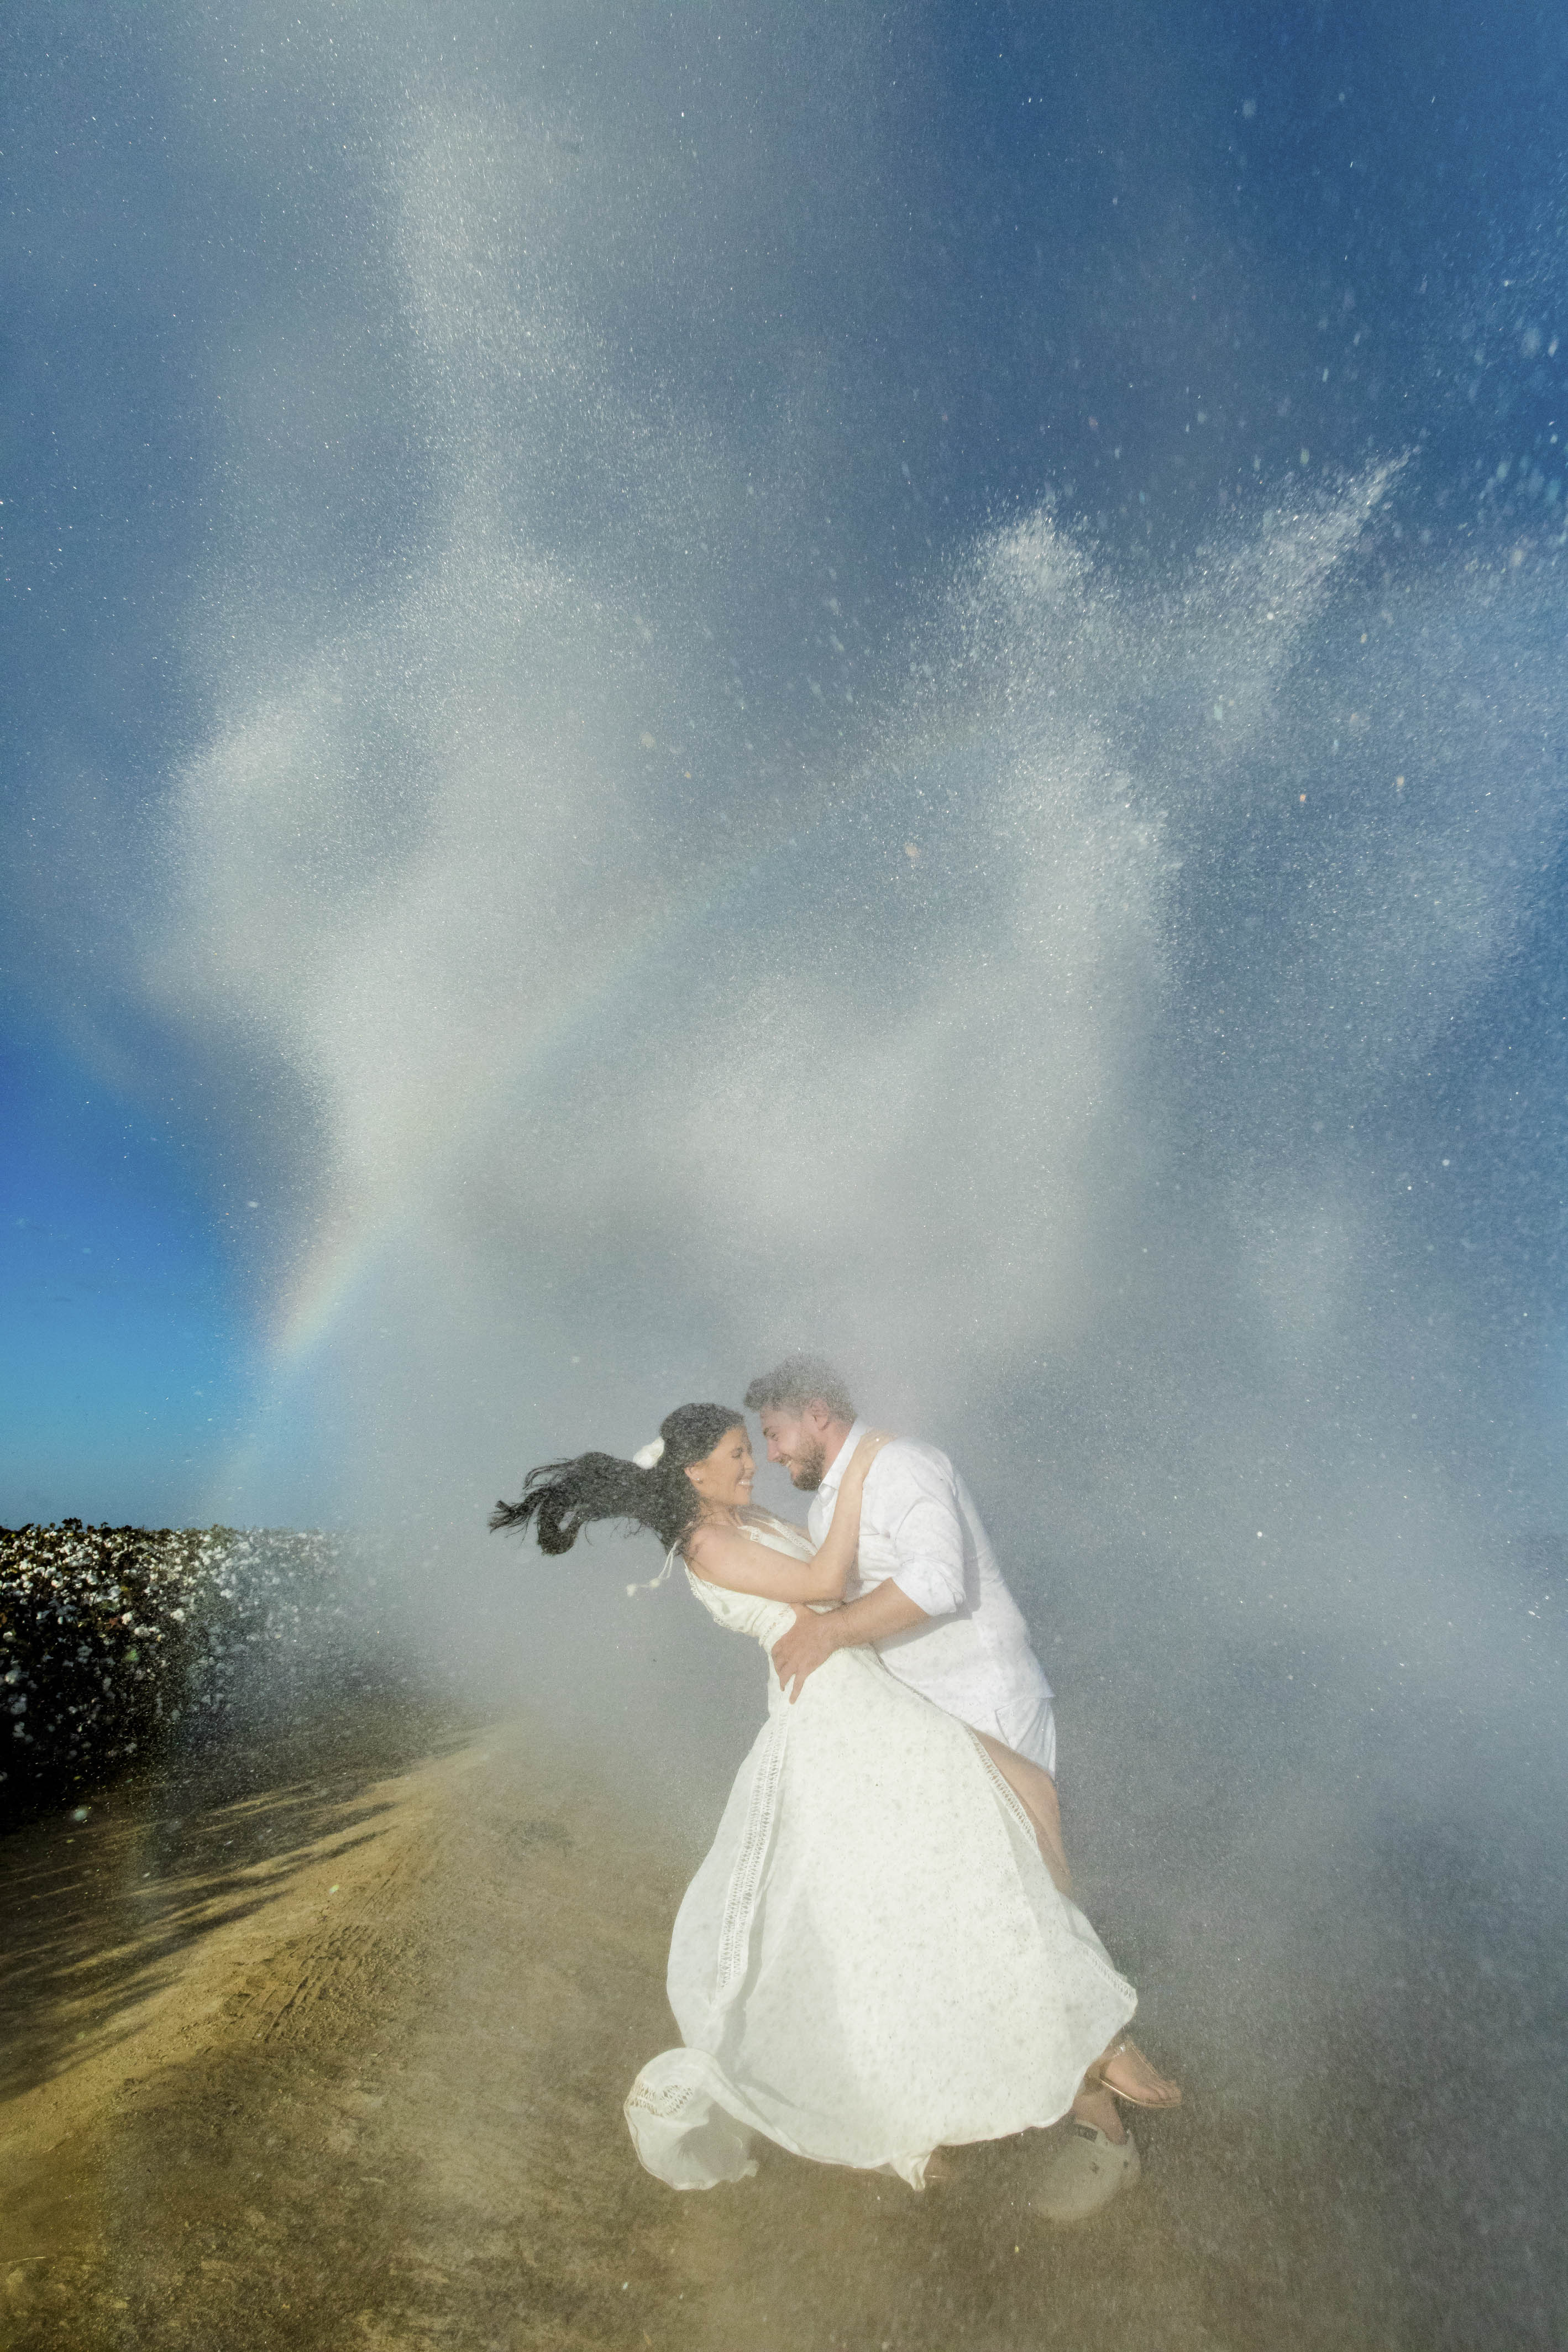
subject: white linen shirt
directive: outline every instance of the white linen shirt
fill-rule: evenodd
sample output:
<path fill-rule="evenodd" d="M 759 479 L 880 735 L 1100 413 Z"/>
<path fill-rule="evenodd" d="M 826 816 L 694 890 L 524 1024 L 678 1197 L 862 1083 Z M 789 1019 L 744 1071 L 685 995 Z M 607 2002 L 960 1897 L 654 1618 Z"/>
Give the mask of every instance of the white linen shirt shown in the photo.
<path fill-rule="evenodd" d="M 862 1497 L 858 1562 L 845 1591 L 850 1602 L 890 1577 L 929 1621 L 878 1641 L 874 1645 L 890 1672 L 972 1727 L 988 1733 L 1055 1775 L 1055 1734 L 1051 1689 L 1030 1644 L 1028 1629 L 1002 1576 L 973 1499 L 945 1453 L 922 1442 L 898 1437 L 884 1447 L 871 1466 Z M 819 1547 L 829 1528 L 842 1475 L 866 1426 L 858 1418 L 810 1505 L 807 1528 Z"/>

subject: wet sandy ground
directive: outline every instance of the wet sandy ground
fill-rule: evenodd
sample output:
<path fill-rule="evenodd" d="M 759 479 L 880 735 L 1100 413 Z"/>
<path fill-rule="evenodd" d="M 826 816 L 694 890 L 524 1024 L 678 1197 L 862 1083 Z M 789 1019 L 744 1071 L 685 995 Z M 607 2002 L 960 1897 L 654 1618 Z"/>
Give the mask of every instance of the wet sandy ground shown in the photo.
<path fill-rule="evenodd" d="M 1217 2092 L 1136 2127 L 1146 2166 L 1141 2189 L 1080 2231 L 1051 2231 L 1028 2208 L 1048 2134 L 955 2154 L 950 2180 L 919 2198 L 896 2182 L 829 2171 L 765 2151 L 758 2179 L 705 2195 L 676 2197 L 638 2169 L 621 2120 L 621 2098 L 641 2062 L 674 2039 L 661 1982 L 669 1926 L 691 1859 L 587 1782 L 580 1767 L 517 1725 L 447 1731 L 366 1718 L 329 1744 L 229 1764 L 227 1780 L 121 1792 L 80 1826 L 56 1819 L 5 1840 L 7 2008 L 0 2126 L 0 2275 L 7 2348 L 198 2350 L 632 2347 L 679 2352 L 1012 2352 L 1031 2346 L 1142 2352 L 1416 2344 L 1400 2309 L 1354 2288 L 1355 2209 L 1329 2147 L 1270 2146 L 1265 2118 L 1228 2113 Z"/>

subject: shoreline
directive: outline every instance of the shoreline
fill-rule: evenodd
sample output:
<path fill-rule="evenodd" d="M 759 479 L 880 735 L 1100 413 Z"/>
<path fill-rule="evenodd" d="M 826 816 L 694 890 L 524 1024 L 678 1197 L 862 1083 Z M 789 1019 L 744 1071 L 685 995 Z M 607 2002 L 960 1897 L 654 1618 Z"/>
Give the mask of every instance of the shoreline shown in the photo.
<path fill-rule="evenodd" d="M 1243 2352 L 1256 2343 L 1392 2347 L 1406 2338 L 1396 2308 L 1349 2310 L 1320 2227 L 1307 2243 L 1289 2175 L 1211 2094 L 1171 2117 L 1133 2119 L 1147 2166 L 1144 2186 L 1082 2231 L 1052 2232 L 1028 2213 L 1046 2135 L 952 2152 L 947 2184 L 918 2197 L 896 2181 L 803 2164 L 762 2146 L 758 2179 L 732 2189 L 677 2197 L 638 2168 L 620 2108 L 638 2067 L 674 2038 L 662 1988 L 668 1935 L 691 1859 L 659 1825 L 635 1817 L 537 1725 L 412 1719 L 382 1710 L 323 1725 L 319 1738 L 230 1760 L 226 1781 L 121 1789 L 82 1829 L 52 1821 L 5 1841 L 19 1900 L 4 1932 L 13 1986 L 0 2176 L 0 2266 L 12 2352 L 320 2352 L 324 2346 L 518 2352 L 818 2352 L 827 2345 L 952 2352 L 1046 2343 L 1096 2352 Z"/>

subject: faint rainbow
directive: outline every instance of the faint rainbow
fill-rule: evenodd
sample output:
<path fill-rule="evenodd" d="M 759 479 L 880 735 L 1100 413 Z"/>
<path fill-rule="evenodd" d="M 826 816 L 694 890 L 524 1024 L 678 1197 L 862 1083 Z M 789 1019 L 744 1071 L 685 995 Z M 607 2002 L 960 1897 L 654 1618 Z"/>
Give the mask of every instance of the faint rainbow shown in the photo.
<path fill-rule="evenodd" d="M 630 935 L 623 951 L 606 965 L 591 987 L 559 1006 L 514 1051 L 508 1066 L 508 1093 L 524 1075 L 566 1047 L 597 1011 L 625 990 L 640 971 L 654 964 L 680 931 L 705 929 L 739 891 L 780 861 L 799 856 L 810 837 L 841 813 L 851 793 L 866 789 L 876 772 L 868 767 L 842 785 L 830 805 L 814 818 L 796 816 L 791 833 L 750 856 L 736 857 L 717 868 L 704 894 L 678 900 Z M 275 1372 L 286 1378 L 308 1366 L 412 1218 L 401 1192 L 394 1205 L 319 1243 L 287 1289 L 274 1325 L 268 1351 Z M 486 1117 L 493 1117 L 499 1087 L 492 1082 L 481 1097 Z M 472 1118 L 448 1136 L 469 1133 Z"/>

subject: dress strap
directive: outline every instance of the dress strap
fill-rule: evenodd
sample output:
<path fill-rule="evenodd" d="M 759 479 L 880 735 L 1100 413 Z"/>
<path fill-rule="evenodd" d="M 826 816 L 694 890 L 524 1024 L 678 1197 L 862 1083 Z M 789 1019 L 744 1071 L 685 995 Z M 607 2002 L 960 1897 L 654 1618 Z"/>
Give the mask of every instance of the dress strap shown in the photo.
<path fill-rule="evenodd" d="M 631 1582 L 625 1587 L 627 1597 L 633 1597 L 642 1591 L 653 1591 L 664 1584 L 670 1577 L 674 1563 L 680 1553 L 680 1548 L 678 1544 L 671 1547 L 666 1554 L 662 1569 L 656 1577 L 643 1582 Z"/>

